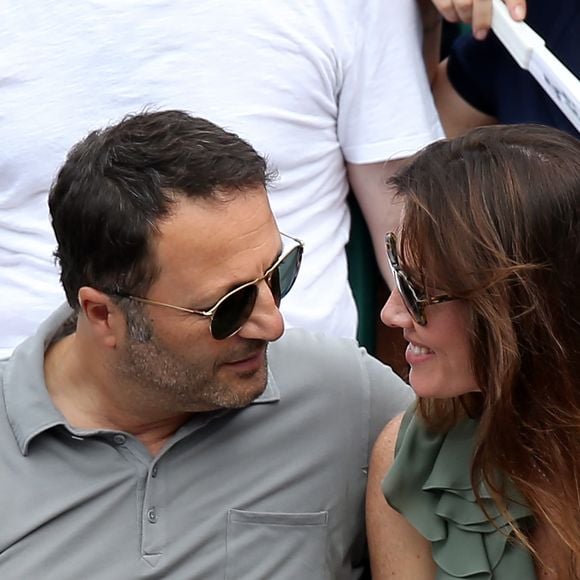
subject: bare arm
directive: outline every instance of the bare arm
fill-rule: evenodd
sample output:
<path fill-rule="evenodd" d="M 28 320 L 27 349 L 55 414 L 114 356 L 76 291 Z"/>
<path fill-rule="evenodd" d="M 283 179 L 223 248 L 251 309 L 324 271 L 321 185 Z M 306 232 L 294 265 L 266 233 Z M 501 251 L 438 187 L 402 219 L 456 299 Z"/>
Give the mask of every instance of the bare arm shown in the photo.
<path fill-rule="evenodd" d="M 491 25 L 492 5 L 492 0 L 432 0 L 433 3 L 444 18 L 450 22 L 459 22 L 470 23 L 472 27 L 474 36 L 480 40 L 486 37 Z M 526 12 L 526 0 L 504 0 L 505 3 L 511 15 L 514 20 L 524 20 Z"/>
<path fill-rule="evenodd" d="M 418 3 L 422 21 L 423 29 L 423 58 L 430 85 L 435 77 L 440 59 L 442 30 L 442 21 L 441 16 L 431 0 L 418 0 Z"/>
<path fill-rule="evenodd" d="M 436 74 L 432 82 L 432 90 L 435 102 L 440 118 L 442 126 L 448 138 L 452 138 L 460 135 L 472 128 L 497 123 L 497 119 L 482 112 L 475 108 L 466 101 L 458 94 L 448 78 L 447 69 L 447 59 L 441 62 L 437 68 Z"/>
<path fill-rule="evenodd" d="M 429 580 L 435 578 L 435 567 L 431 555 L 431 545 L 402 516 L 388 505 L 382 493 L 381 484 L 383 477 L 392 464 L 395 444 L 402 416 L 399 416 L 387 425 L 375 443 L 370 464 L 367 489 L 366 508 L 367 531 L 373 580 Z"/>
<path fill-rule="evenodd" d="M 391 288 L 391 275 L 385 259 L 385 233 L 396 230 L 400 222 L 402 204 L 394 199 L 394 192 L 386 185 L 386 181 L 405 160 L 390 160 L 385 163 L 357 164 L 347 163 L 347 168 L 349 181 L 361 209 L 371 236 L 379 269 L 387 283 Z"/>

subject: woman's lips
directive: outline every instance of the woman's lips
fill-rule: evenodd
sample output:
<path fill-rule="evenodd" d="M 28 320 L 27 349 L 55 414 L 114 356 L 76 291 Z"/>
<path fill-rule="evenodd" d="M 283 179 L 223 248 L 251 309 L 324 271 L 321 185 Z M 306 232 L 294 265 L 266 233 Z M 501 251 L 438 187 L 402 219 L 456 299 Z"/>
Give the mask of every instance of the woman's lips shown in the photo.
<path fill-rule="evenodd" d="M 405 352 L 405 358 L 408 364 L 412 366 L 417 365 L 430 359 L 436 354 L 433 351 L 422 345 L 415 344 L 410 341 Z"/>

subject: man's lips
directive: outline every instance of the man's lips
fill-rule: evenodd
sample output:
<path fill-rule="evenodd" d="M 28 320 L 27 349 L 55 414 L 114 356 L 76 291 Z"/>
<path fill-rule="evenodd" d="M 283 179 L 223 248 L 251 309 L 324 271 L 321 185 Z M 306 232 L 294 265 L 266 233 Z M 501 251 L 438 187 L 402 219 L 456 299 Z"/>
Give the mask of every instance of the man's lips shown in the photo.
<path fill-rule="evenodd" d="M 262 359 L 265 352 L 265 348 L 257 350 L 230 361 L 228 361 L 224 364 L 231 365 L 237 365 L 250 364 Z"/>

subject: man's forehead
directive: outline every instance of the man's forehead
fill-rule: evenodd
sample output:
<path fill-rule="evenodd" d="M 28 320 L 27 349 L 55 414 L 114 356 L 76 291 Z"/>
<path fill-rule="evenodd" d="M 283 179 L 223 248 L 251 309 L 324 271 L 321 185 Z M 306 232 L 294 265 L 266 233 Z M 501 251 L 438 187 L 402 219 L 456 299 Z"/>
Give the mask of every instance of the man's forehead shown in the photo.
<path fill-rule="evenodd" d="M 160 225 L 153 250 L 162 278 L 169 276 L 176 284 L 183 280 L 190 280 L 195 277 L 199 280 L 224 278 L 224 283 L 233 283 L 260 275 L 264 269 L 270 266 L 281 251 L 281 238 L 264 189 L 252 195 L 245 194 L 220 202 L 215 200 L 211 202 L 185 199 L 179 202 L 171 216 Z"/>
<path fill-rule="evenodd" d="M 188 238 L 198 238 L 200 242 L 207 241 L 207 233 L 211 234 L 210 238 L 244 235 L 248 231 L 275 220 L 271 209 L 266 191 L 263 187 L 240 191 L 234 194 L 230 191 L 216 192 L 215 197 L 194 197 L 176 196 L 166 217 L 158 223 L 157 232 L 158 241 L 180 232 L 185 233 Z"/>

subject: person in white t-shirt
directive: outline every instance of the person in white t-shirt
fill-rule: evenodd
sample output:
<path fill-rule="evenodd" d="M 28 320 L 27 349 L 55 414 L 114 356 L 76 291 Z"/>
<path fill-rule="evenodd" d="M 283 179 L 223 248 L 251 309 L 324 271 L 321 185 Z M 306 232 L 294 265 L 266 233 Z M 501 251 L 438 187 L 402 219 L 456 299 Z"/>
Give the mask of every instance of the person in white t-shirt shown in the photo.
<path fill-rule="evenodd" d="M 390 211 L 384 176 L 402 159 L 442 135 L 421 57 L 421 24 L 416 4 L 405 0 L 321 0 L 260 2 L 256 0 L 122 2 L 107 0 L 80 2 L 23 0 L 3 6 L 0 19 L 0 143 L 0 356 L 5 355 L 63 300 L 53 256 L 55 244 L 48 219 L 46 195 L 54 174 L 71 145 L 95 128 L 142 109 L 179 108 L 209 119 L 248 140 L 279 172 L 279 179 L 270 192 L 270 200 L 281 229 L 304 239 L 306 250 L 302 273 L 283 309 L 287 324 L 344 336 L 355 336 L 358 315 L 348 283 L 345 250 L 350 222 L 346 199 L 350 185 L 356 194 L 372 234 L 376 251 L 382 254 L 384 232 L 398 220 L 398 211 Z"/>

